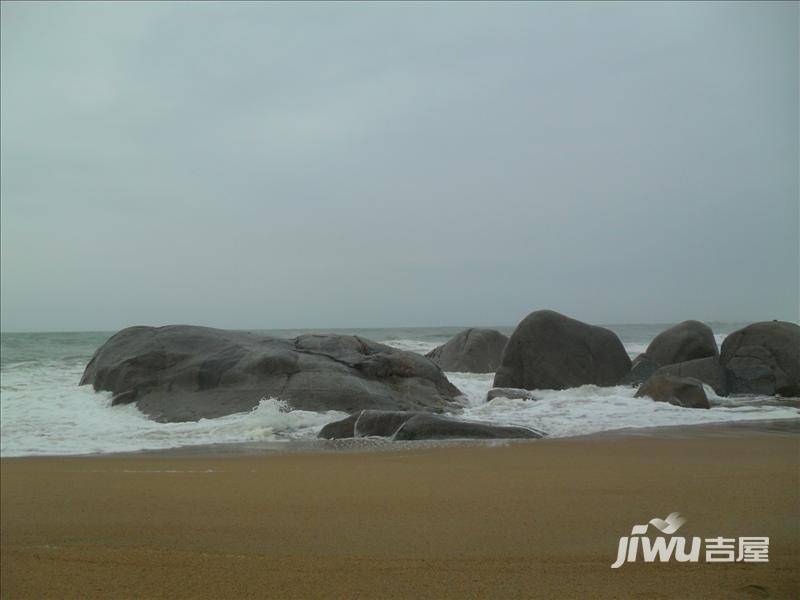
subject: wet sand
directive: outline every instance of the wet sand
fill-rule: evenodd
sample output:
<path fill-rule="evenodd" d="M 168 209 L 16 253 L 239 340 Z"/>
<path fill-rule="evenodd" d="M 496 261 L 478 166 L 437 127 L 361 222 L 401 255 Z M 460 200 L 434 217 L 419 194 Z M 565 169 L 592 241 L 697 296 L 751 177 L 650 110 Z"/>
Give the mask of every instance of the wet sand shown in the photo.
<path fill-rule="evenodd" d="M 582 598 L 644 597 L 657 598 L 798 598 L 800 589 L 800 436 L 790 432 L 706 427 L 682 429 L 680 435 L 609 435 L 498 446 L 460 446 L 392 451 L 295 454 L 222 453 L 213 451 L 95 457 L 2 459 L 1 598 L 54 597 L 137 598 L 344 597 L 383 598 L 403 597 Z M 612 571 L 619 537 L 628 534 L 632 526 L 676 511 L 688 518 L 680 533 L 705 537 L 770 536 L 769 564 L 634 563 Z"/>

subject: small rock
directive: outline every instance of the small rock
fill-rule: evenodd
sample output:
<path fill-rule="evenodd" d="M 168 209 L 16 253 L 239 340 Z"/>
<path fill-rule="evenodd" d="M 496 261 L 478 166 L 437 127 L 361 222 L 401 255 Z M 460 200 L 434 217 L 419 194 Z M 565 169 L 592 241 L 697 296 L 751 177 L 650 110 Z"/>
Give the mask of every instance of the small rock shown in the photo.
<path fill-rule="evenodd" d="M 536 400 L 533 391 L 517 388 L 491 388 L 487 394 L 486 400 L 487 402 L 499 397 L 501 398 L 529 400 Z"/>
<path fill-rule="evenodd" d="M 727 378 L 726 371 L 719 363 L 718 357 L 709 357 L 705 358 L 682 362 L 666 366 L 659 369 L 656 374 L 672 375 L 677 377 L 692 378 L 699 380 L 703 383 L 712 387 L 717 395 L 722 396 L 727 395 Z"/>
<path fill-rule="evenodd" d="M 701 381 L 691 378 L 685 378 L 662 374 L 656 374 L 651 377 L 636 391 L 635 398 L 646 396 L 656 401 L 668 403 L 686 408 L 711 408 Z"/>

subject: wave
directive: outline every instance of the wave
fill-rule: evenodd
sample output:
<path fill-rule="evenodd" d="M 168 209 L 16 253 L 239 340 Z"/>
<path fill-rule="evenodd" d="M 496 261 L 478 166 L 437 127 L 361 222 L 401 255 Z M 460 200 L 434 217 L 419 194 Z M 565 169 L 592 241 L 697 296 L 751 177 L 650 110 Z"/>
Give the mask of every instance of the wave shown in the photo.
<path fill-rule="evenodd" d="M 0 455 L 4 457 L 34 455 L 62 455 L 121 452 L 205 444 L 313 439 L 325 423 L 346 417 L 345 413 L 333 411 L 319 413 L 289 409 L 282 401 L 265 398 L 250 412 L 233 414 L 221 418 L 179 423 L 160 423 L 150 420 L 133 405 L 111 406 L 111 393 L 95 392 L 89 386 L 77 387 L 77 374 L 73 369 L 51 370 L 36 369 L 40 375 L 35 386 L 29 382 L 31 375 L 13 371 L 3 374 L 2 405 L 3 418 L 0 422 Z"/>
<path fill-rule="evenodd" d="M 645 343 L 637 342 L 627 342 L 623 344 L 626 351 L 632 359 L 640 354 L 645 353 L 649 345 L 649 342 Z M 713 334 L 718 347 L 721 348 L 723 342 L 727 335 L 728 334 Z"/>
<path fill-rule="evenodd" d="M 400 350 L 418 353 L 424 355 L 443 343 L 445 342 L 434 342 L 410 339 L 394 339 L 380 342 L 384 344 Z"/>
<path fill-rule="evenodd" d="M 390 339 L 382 342 L 382 343 L 401 350 L 415 352 L 421 354 L 426 354 L 438 346 L 446 342 L 446 338 L 436 342 L 413 339 Z M 623 342 L 623 346 L 632 359 L 645 352 L 649 345 L 649 341 L 645 343 L 641 342 Z M 718 346 L 720 348 L 727 334 L 714 334 Z"/>
<path fill-rule="evenodd" d="M 461 418 L 494 423 L 526 426 L 545 431 L 551 437 L 568 437 L 618 429 L 701 424 L 720 422 L 797 418 L 800 414 L 796 407 L 775 404 L 772 398 L 747 398 L 746 403 L 717 396 L 710 387 L 705 388 L 713 408 L 705 410 L 684 408 L 646 398 L 634 398 L 636 388 L 626 386 L 606 387 L 588 385 L 566 390 L 539 390 L 534 392 L 536 400 L 517 400 L 498 398 L 486 403 L 486 394 L 492 386 L 493 374 L 448 373 L 448 379 L 464 393 L 466 405 Z"/>

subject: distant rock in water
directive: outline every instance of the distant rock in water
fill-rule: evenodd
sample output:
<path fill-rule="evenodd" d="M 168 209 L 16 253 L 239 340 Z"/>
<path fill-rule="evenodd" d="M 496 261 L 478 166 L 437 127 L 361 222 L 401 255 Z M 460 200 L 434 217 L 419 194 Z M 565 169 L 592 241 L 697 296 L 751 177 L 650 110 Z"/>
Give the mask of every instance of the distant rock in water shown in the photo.
<path fill-rule="evenodd" d="M 734 332 L 727 336 L 722 345 L 720 356 L 720 362 L 727 372 L 729 394 L 800 396 L 800 326 L 789 322 L 773 321 L 755 323 Z"/>
<path fill-rule="evenodd" d="M 702 382 L 696 379 L 679 377 L 662 374 L 656 374 L 649 378 L 639 389 L 635 394 L 637 398 L 646 396 L 656 401 L 665 402 L 685 408 L 710 408 L 710 404 L 704 390 Z"/>
<path fill-rule="evenodd" d="M 501 426 L 485 423 L 462 421 L 440 415 L 420 412 L 364 410 L 360 413 L 326 425 L 319 432 L 318 437 L 326 439 L 340 439 L 375 436 L 391 438 L 395 440 L 477 439 L 535 439 L 543 437 L 543 433 L 529 428 L 514 426 Z"/>
<path fill-rule="evenodd" d="M 508 340 L 506 336 L 496 330 L 480 328 L 469 328 L 459 333 L 445 344 L 437 347 L 426 355 L 445 371 L 480 373 L 495 372 L 500 365 L 502 354 Z"/>
<path fill-rule="evenodd" d="M 501 366 L 495 376 L 493 387 L 507 387 L 529 389 L 564 389 L 589 384 L 604 386 L 617 385 L 630 369 L 631 361 L 623 345 L 614 332 L 604 328 L 587 324 L 549 310 L 531 312 L 517 327 L 511 336 L 504 352 Z"/>
<path fill-rule="evenodd" d="M 655 337 L 649 345 L 645 354 L 659 365 L 663 366 L 708 357 L 714 357 L 719 355 L 718 347 L 711 328 L 703 323 L 695 320 L 688 320 L 667 329 Z"/>
<path fill-rule="evenodd" d="M 662 367 L 656 371 L 656 375 L 668 375 L 685 378 L 692 378 L 712 387 L 717 395 L 724 396 L 728 395 L 727 376 L 726 370 L 721 365 L 718 357 L 715 356 L 682 362 Z"/>
<path fill-rule="evenodd" d="M 644 382 L 660 368 L 660 365 L 644 353 L 637 356 L 632 362 L 631 370 L 620 380 L 620 385 L 637 386 Z"/>
<path fill-rule="evenodd" d="M 85 369 L 80 384 L 92 384 L 95 390 L 112 391 L 116 403 L 134 403 L 149 417 L 163 422 L 189 421 L 251 410 L 266 396 L 285 401 L 291 408 L 313 411 L 335 410 L 349 412 L 371 409 L 439 411 L 451 406 L 460 393 L 435 363 L 418 354 L 402 351 L 356 336 L 330 335 L 305 335 L 292 339 L 283 339 L 245 332 L 179 325 L 162 327 L 131 327 L 118 332 L 97 350 Z"/>
<path fill-rule="evenodd" d="M 531 400 L 536 400 L 534 393 L 528 390 L 517 388 L 492 388 L 487 392 L 486 401 L 488 402 L 496 398 Z"/>

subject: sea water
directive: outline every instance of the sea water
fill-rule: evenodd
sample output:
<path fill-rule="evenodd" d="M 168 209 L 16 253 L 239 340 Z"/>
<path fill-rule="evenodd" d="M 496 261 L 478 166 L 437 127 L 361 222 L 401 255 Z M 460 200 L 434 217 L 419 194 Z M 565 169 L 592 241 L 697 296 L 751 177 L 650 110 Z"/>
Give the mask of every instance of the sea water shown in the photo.
<path fill-rule="evenodd" d="M 34 455 L 59 455 L 116 452 L 222 443 L 312 440 L 323 425 L 346 415 L 335 410 L 322 413 L 292 410 L 277 399 L 264 398 L 254 410 L 218 418 L 182 423 L 157 423 L 146 418 L 134 405 L 111 406 L 109 392 L 94 392 L 90 386 L 77 386 L 84 368 L 94 351 L 111 336 L 112 332 L 83 332 L 75 333 L 2 333 L 0 340 L 0 453 L 3 457 Z M 776 405 L 774 398 L 721 398 L 706 388 L 713 407 L 709 410 L 687 409 L 633 397 L 636 389 L 624 386 L 605 388 L 589 385 L 563 391 L 538 391 L 536 402 L 498 398 L 486 403 L 486 393 L 492 386 L 493 374 L 447 373 L 448 379 L 464 393 L 459 418 L 533 427 L 556 437 L 572 436 L 616 429 L 748 420 L 798 418 L 797 405 Z M 330 330 L 314 332 L 350 333 L 382 342 L 397 348 L 423 354 L 457 334 L 462 327 Z M 651 339 L 669 325 L 611 325 L 632 357 L 645 350 Z M 720 345 L 726 334 L 743 325 L 713 323 L 712 327 Z M 264 334 L 287 338 L 311 332 L 307 330 L 264 330 Z M 499 330 L 509 335 L 513 328 L 499 326 Z"/>

